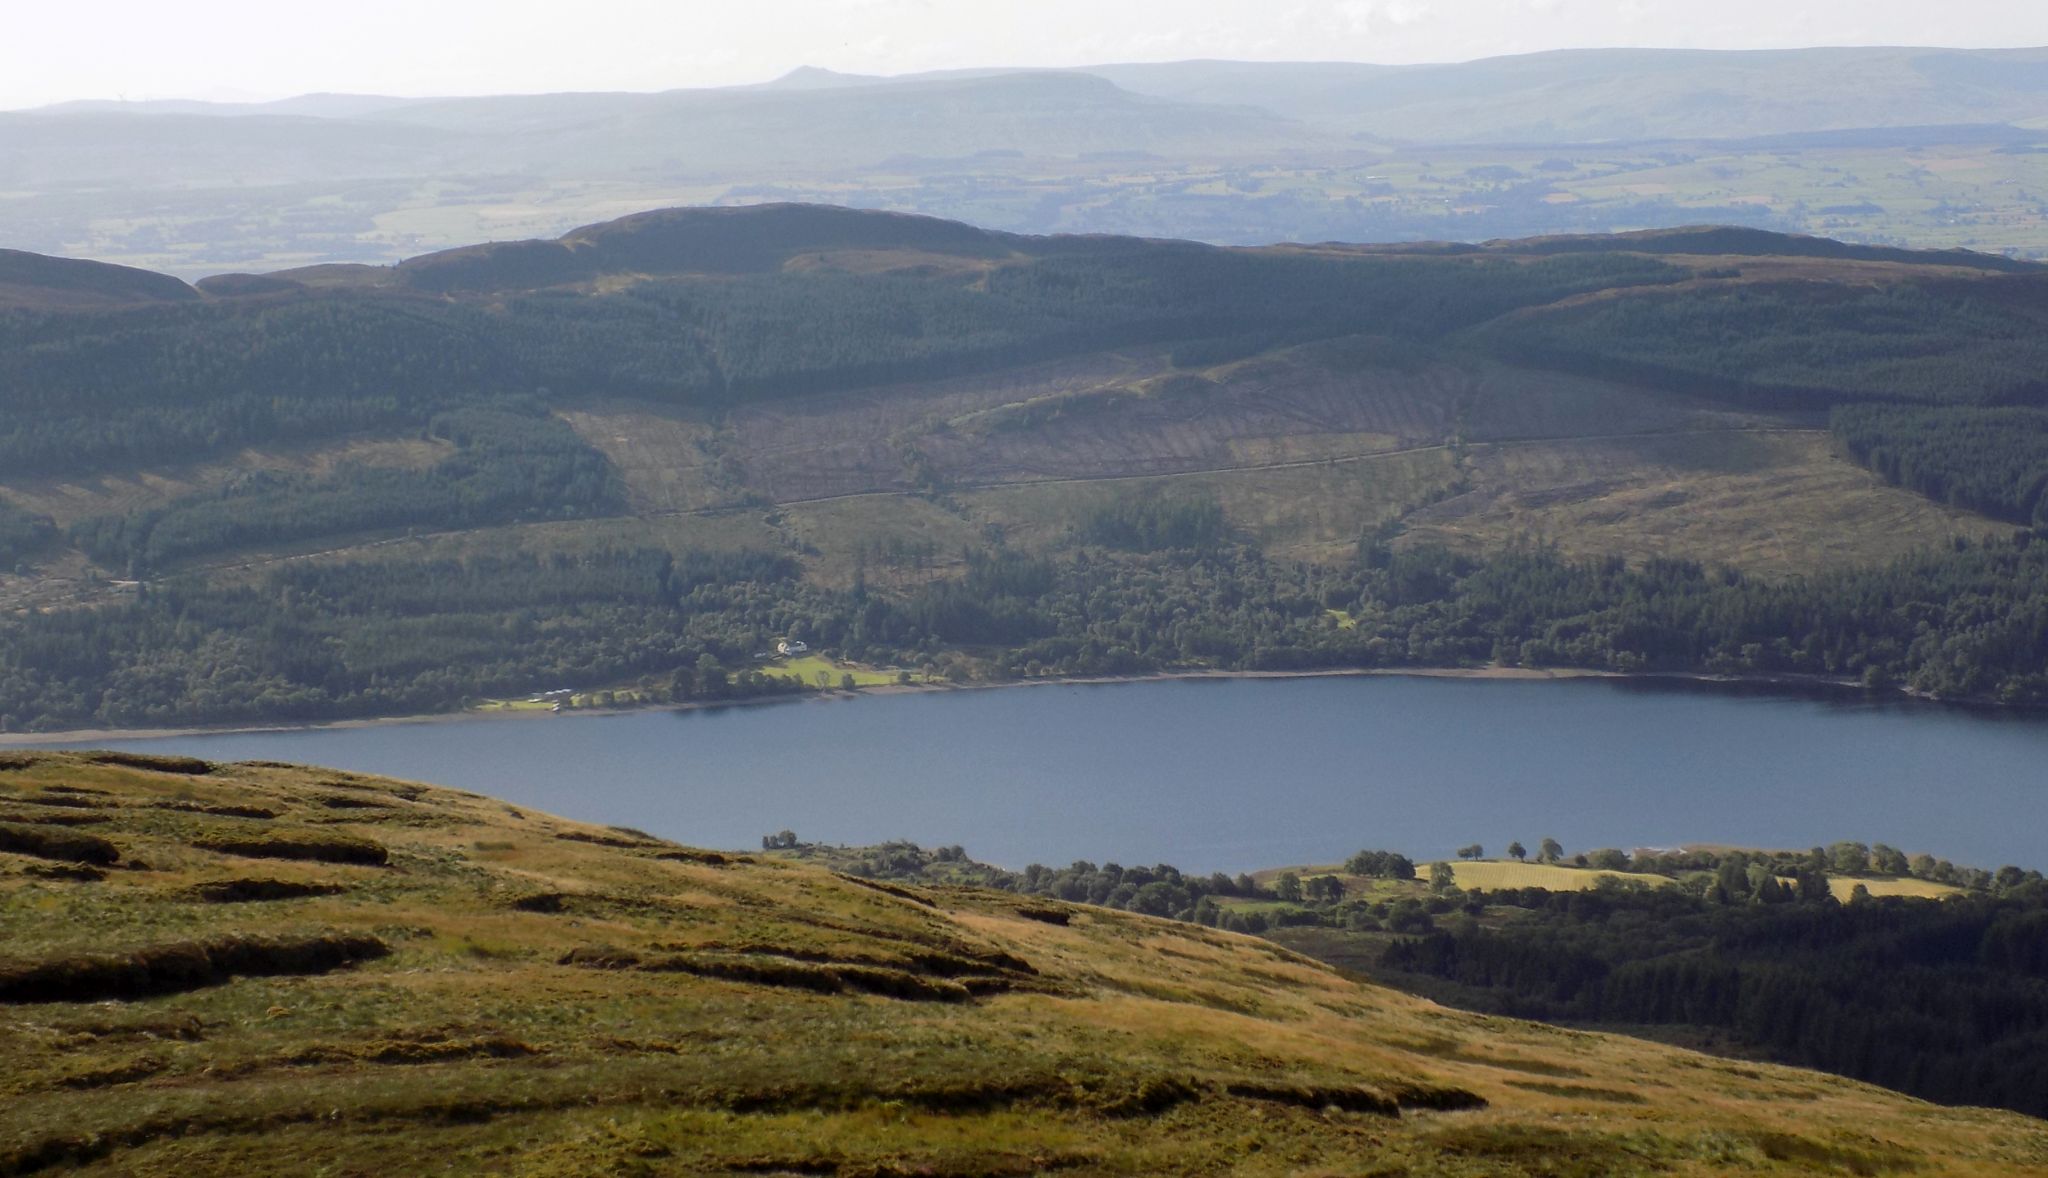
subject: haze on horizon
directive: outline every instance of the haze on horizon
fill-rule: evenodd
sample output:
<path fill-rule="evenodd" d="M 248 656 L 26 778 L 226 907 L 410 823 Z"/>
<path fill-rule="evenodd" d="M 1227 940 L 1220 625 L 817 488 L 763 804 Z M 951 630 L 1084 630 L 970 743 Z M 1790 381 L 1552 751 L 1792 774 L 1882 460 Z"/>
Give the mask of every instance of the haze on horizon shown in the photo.
<path fill-rule="evenodd" d="M 8 17 L 12 35 L 0 42 L 0 110 L 82 99 L 190 99 L 257 101 L 317 92 L 427 96 L 708 87 L 767 81 L 803 64 L 856 73 L 895 74 L 954 68 L 1049 67 L 1204 58 L 1422 63 L 1588 47 L 1747 49 L 1887 45 L 1997 48 L 2048 45 L 2048 4 L 2020 11 L 2008 0 L 1811 0 L 1795 8 L 1770 0 L 1350 0 L 1278 4 L 1241 0 L 1154 0 L 1111 6 L 1084 0 L 989 0 L 973 5 L 930 0 L 790 0 L 764 5 L 656 0 L 591 0 L 572 6 L 541 0 L 358 1 L 348 7 L 281 5 L 271 0 L 193 0 L 183 5 L 110 0 L 98 4 L 23 6 Z"/>

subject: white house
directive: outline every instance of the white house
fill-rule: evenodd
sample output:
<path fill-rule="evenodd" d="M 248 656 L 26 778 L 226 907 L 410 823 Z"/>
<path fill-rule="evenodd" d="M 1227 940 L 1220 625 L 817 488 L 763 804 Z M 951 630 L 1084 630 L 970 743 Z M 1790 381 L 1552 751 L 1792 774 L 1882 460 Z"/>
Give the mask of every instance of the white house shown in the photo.
<path fill-rule="evenodd" d="M 777 654 L 785 656 L 808 654 L 809 648 L 806 642 L 784 639 L 779 641 L 776 646 Z"/>

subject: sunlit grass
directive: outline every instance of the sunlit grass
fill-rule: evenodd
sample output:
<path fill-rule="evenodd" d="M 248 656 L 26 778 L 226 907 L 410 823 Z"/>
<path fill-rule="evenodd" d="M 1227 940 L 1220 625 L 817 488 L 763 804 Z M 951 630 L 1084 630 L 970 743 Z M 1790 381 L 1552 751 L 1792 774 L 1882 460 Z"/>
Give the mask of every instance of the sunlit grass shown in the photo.
<path fill-rule="evenodd" d="M 1027 918 L 1017 896 L 960 889 L 880 891 L 814 866 L 743 856 L 707 856 L 626 829 L 581 826 L 486 797 L 328 771 L 249 766 L 156 771 L 51 754 L 0 771 L 0 804 L 11 814 L 86 814 L 123 855 L 101 882 L 58 882 L 27 875 L 28 858 L 0 853 L 0 969 L 108 959 L 219 937 L 376 937 L 387 957 L 298 975 L 168 979 L 166 992 L 144 999 L 0 1006 L 0 1171 L 83 1163 L 126 1174 L 397 1172 L 422 1165 L 463 1173 L 802 1172 L 995 1174 L 1334 1173 L 1497 1174 L 1770 1172 L 1780 1156 L 1968 1175 L 2031 1174 L 2048 1158 L 2048 1128 L 2013 1115 L 1945 1110 L 1811 1072 L 1715 1060 L 1652 1044 L 1457 1013 L 1372 986 L 1266 942 L 1085 906 L 1064 926 Z M 201 845 L 356 838 L 389 848 L 386 867 L 244 857 Z M 201 884 L 266 879 L 339 886 L 340 892 L 254 902 L 206 902 Z M 1467 1111 L 1341 1112 L 1326 1104 L 1397 1099 L 1485 1103 Z"/>

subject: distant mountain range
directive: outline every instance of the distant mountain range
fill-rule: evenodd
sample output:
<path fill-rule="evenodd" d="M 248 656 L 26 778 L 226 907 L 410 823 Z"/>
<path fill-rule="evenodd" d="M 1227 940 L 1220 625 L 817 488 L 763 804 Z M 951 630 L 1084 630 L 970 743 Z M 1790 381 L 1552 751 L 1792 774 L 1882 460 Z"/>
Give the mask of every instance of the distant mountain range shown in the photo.
<path fill-rule="evenodd" d="M 1713 220 L 1878 242 L 2048 253 L 2048 215 L 2033 194 L 2048 190 L 2032 159 L 2048 147 L 2048 51 L 1881 48 L 1738 52 L 1592 49 L 1430 66 L 1206 61 L 868 77 L 806 67 L 768 84 L 648 93 L 571 93 L 423 99 L 316 93 L 269 103 L 79 102 L 0 115 L 0 245 L 135 264 L 187 276 L 315 263 L 388 261 L 468 241 L 556 235 L 574 226 L 651 206 L 788 200 L 850 204 L 937 215 L 1022 233 L 1101 232 L 1250 244 L 1283 240 L 1416 240 L 1616 231 Z"/>
<path fill-rule="evenodd" d="M 600 139 L 711 113 L 746 121 L 798 109 L 884 115 L 914 106 L 929 113 L 921 124 L 879 125 L 865 139 L 937 135 L 942 147 L 949 122 L 1003 111 L 1017 125 L 1045 134 L 1047 117 L 1091 110 L 1104 122 L 1081 130 L 1068 150 L 1128 134 L 1123 148 L 1145 148 L 1144 140 L 1199 129 L 1227 148 L 1247 129 L 1274 130 L 1274 119 L 1296 124 L 1288 138 L 1310 142 L 1332 136 L 1395 143 L 1567 144 L 1654 139 L 1738 138 L 1867 128 L 2012 123 L 2048 125 L 2048 49 L 1819 48 L 1769 51 L 1570 50 L 1438 65 L 1208 61 L 1106 65 L 1065 70 L 969 70 L 882 77 L 805 67 L 762 85 L 652 93 L 579 93 L 435 99 L 317 93 L 266 103 L 76 101 L 27 112 L 44 118 L 113 113 L 370 121 L 469 133 L 576 133 Z M 1024 134 L 976 148 L 1055 148 Z"/>

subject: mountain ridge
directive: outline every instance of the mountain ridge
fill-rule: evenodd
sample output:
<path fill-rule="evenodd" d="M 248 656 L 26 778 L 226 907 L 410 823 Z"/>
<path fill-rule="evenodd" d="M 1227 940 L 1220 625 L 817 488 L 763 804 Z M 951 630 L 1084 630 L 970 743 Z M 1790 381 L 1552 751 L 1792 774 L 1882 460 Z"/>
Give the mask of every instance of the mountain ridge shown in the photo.
<path fill-rule="evenodd" d="M 998 67 L 863 76 L 804 65 L 765 83 L 652 91 L 566 92 L 411 99 L 370 95 L 309 94 L 266 103 L 77 101 L 30 109 L 30 114 L 171 112 L 227 116 L 288 113 L 327 118 L 411 121 L 490 103 L 529 107 L 549 99 L 620 111 L 724 95 L 806 95 L 825 91 L 995 84 L 1019 77 L 1070 76 L 1102 79 L 1131 94 L 1203 105 L 1261 108 L 1290 120 L 1405 142 L 1596 142 L 1617 139 L 1740 138 L 1873 127 L 2009 121 L 1983 118 L 1988 109 L 2042 115 L 2034 95 L 2048 85 L 2048 48 L 1974 48 L 1901 46 L 1817 46 L 1804 48 L 1745 50 L 1604 48 L 1555 50 L 1444 63 L 1391 64 L 1333 61 L 1256 61 L 1209 59 L 1051 67 Z M 1710 96 L 1739 77 L 1745 87 L 1792 85 L 1810 71 L 1838 71 L 1856 66 L 1886 71 L 1895 101 L 1969 117 L 1905 119 L 1853 98 L 1837 102 L 1826 90 L 1842 85 L 1839 77 L 1778 102 L 1775 116 L 1761 104 L 1745 112 L 1719 99 L 1720 112 L 1691 112 L 1684 102 L 1662 108 L 1676 122 L 1659 131 L 1643 121 L 1646 108 L 1668 100 L 1647 96 L 1676 82 Z M 1511 110 L 1581 91 L 1590 96 L 1627 79 L 1647 90 L 1627 114 L 1603 123 L 1588 112 L 1534 121 Z M 1464 104 L 1465 127 L 1456 127 L 1430 105 L 1451 99 Z M 1473 120 L 1474 100 L 1504 101 L 1510 111 Z M 1406 105 L 1420 121 L 1403 124 L 1393 110 Z M 1731 116 L 1748 121 L 1715 128 L 1707 119 Z"/>

